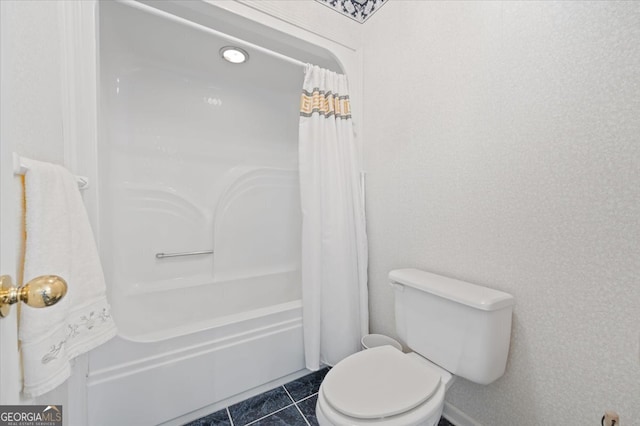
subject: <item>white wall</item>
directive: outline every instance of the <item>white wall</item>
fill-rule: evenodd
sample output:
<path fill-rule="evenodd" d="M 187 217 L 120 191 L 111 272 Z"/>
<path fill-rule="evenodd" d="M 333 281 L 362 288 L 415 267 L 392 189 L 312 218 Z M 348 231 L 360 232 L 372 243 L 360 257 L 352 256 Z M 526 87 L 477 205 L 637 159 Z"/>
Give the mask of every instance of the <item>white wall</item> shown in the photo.
<path fill-rule="evenodd" d="M 23 156 L 59 164 L 63 164 L 65 160 L 62 107 L 63 100 L 62 91 L 61 53 L 62 45 L 59 28 L 60 22 L 58 2 L 43 0 L 20 1 L 14 0 L 0 0 L 2 17 L 0 58 L 1 68 L 1 97 L 2 119 L 0 125 L 3 146 L 9 145 L 9 151 L 14 151 Z M 32 401 L 22 401 L 40 404 L 62 404 L 65 408 L 64 423 L 68 424 L 71 413 L 67 391 L 67 386 L 62 386 Z M 7 366 L 7 368 L 19 368 L 19 366 Z M 21 189 L 17 187 L 16 192 L 21 193 Z"/>
<path fill-rule="evenodd" d="M 511 292 L 516 299 L 512 345 L 506 376 L 486 388 L 461 380 L 453 386 L 447 400 L 483 425 L 598 425 L 605 408 L 619 411 L 622 424 L 639 424 L 640 412 L 640 2 L 413 2 L 391 1 L 363 26 L 365 50 L 365 156 L 368 173 L 368 227 L 370 242 L 371 330 L 394 335 L 393 296 L 386 277 L 392 268 L 417 267 Z"/>
<path fill-rule="evenodd" d="M 3 138 L 14 144 L 15 150 L 22 155 L 53 162 L 62 163 L 64 157 L 60 86 L 61 82 L 60 65 L 60 41 L 58 29 L 58 10 L 56 2 L 46 1 L 30 1 L 2 0 L 2 48 L 1 52 L 2 78 Z"/>

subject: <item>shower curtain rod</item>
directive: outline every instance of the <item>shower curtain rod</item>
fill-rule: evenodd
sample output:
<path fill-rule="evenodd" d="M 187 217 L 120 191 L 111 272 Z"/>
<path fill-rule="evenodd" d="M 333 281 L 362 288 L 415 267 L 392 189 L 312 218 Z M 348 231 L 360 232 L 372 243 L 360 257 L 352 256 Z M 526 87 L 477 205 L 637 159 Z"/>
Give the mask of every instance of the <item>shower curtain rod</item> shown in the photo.
<path fill-rule="evenodd" d="M 188 20 L 172 14 L 132 0 L 125 0 L 122 3 L 132 7 L 181 24 L 198 30 L 204 32 L 224 38 L 230 42 L 239 44 L 243 47 L 250 48 L 306 69 L 307 64 L 306 63 L 291 57 L 243 40 L 208 27 Z"/>

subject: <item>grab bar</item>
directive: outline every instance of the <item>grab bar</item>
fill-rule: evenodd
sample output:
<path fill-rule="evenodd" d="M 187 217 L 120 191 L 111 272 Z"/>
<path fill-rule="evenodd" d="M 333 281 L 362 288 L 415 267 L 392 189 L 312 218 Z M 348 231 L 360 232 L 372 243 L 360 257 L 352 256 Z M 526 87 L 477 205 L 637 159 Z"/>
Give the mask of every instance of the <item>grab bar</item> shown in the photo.
<path fill-rule="evenodd" d="M 182 252 L 172 253 L 156 253 L 155 257 L 159 259 L 174 257 L 188 256 L 199 255 L 209 254 L 213 254 L 213 250 L 207 250 L 203 251 Z"/>

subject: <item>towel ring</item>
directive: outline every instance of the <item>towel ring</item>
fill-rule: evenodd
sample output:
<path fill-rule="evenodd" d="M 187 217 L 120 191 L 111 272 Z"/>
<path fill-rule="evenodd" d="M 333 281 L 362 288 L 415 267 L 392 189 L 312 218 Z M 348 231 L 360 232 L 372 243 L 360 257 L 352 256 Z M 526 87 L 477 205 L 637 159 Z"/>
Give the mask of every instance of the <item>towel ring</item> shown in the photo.
<path fill-rule="evenodd" d="M 0 278 L 0 319 L 9 315 L 11 305 L 21 301 L 32 307 L 37 308 L 47 307 L 55 304 L 64 297 L 67 291 L 67 284 L 65 280 L 58 276 L 52 275 L 39 276 L 31 280 L 25 285 L 21 287 L 17 287 L 13 286 L 11 277 L 3 274 Z"/>

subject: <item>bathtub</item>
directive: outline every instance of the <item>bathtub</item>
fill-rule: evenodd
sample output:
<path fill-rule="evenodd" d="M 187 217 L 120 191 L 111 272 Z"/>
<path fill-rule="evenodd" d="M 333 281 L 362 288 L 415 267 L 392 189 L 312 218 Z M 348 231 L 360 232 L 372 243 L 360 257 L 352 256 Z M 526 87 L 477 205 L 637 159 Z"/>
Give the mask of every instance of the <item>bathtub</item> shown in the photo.
<path fill-rule="evenodd" d="M 154 425 L 185 417 L 190 413 L 211 406 L 211 411 L 225 406 L 232 397 L 304 370 L 302 339 L 301 303 L 296 301 L 226 318 L 227 324 L 221 318 L 213 322 L 196 324 L 202 330 L 157 341 L 137 342 L 118 336 L 90 354 L 90 373 L 87 383 L 89 425 Z"/>
<path fill-rule="evenodd" d="M 88 421 L 91 425 L 180 423 L 304 372 L 300 270 L 300 238 L 301 222 L 297 162 L 298 109 L 304 71 L 302 65 L 239 39 L 268 42 L 304 53 L 305 44 L 277 33 L 204 2 L 98 2 L 99 135 L 96 153 L 98 206 L 97 235 L 118 337 L 90 353 L 86 384 Z M 249 62 L 238 65 L 226 63 L 219 56 L 220 48 L 234 44 L 249 52 Z M 339 70 L 340 66 L 329 53 L 310 44 L 304 60 Z M 236 35 L 220 34 L 218 27 Z"/>

